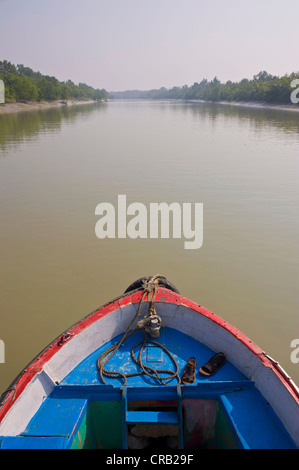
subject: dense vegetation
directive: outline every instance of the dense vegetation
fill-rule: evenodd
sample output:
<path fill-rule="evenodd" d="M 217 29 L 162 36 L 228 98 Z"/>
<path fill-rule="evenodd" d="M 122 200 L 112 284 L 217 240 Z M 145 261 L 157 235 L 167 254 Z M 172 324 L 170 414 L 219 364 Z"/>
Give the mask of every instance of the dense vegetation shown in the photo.
<path fill-rule="evenodd" d="M 191 86 L 174 87 L 170 89 L 162 88 L 157 90 L 143 91 L 139 91 L 135 90 L 123 92 L 116 92 L 112 93 L 112 97 L 119 98 L 134 99 L 172 99 L 195 100 L 220 101 L 228 101 L 259 102 L 275 104 L 291 104 L 290 96 L 292 91 L 291 84 L 292 80 L 299 77 L 299 73 L 279 77 L 270 75 L 266 71 L 262 71 L 251 79 L 244 79 L 239 82 L 228 81 L 222 84 L 216 77 L 211 81 L 204 79 L 199 83 L 195 83 Z"/>
<path fill-rule="evenodd" d="M 18 101 L 22 102 L 46 100 L 49 101 L 62 99 L 61 100 L 75 99 L 78 100 L 88 99 L 97 100 L 107 99 L 109 96 L 106 90 L 102 89 L 96 89 L 84 83 L 80 83 L 76 85 L 70 80 L 65 82 L 61 82 L 53 76 L 43 75 L 39 72 L 35 72 L 30 68 L 23 65 L 15 65 L 5 60 L 0 62 L 0 79 L 4 80 L 5 88 L 5 102 L 11 102 Z"/>

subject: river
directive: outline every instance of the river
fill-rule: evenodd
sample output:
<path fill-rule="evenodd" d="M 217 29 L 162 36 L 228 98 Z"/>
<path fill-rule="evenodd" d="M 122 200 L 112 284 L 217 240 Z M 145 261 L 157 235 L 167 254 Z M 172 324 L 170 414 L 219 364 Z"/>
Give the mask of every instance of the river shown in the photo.
<path fill-rule="evenodd" d="M 299 113 L 283 110 L 214 104 L 171 101 L 120 101 L 0 115 L 0 252 L 1 318 L 0 337 L 5 347 L 5 362 L 0 364 L 0 392 L 4 390 L 26 364 L 59 334 L 88 313 L 122 293 L 131 282 L 142 276 L 159 273 L 171 280 L 183 295 L 208 308 L 238 328 L 281 364 L 295 382 L 299 384 L 299 364 L 292 357 L 291 341 L 299 338 L 298 309 L 298 278 L 299 268 L 298 245 L 299 225 L 298 208 Z M 116 207 L 118 195 L 126 195 L 127 203 L 139 202 L 148 207 L 150 203 L 203 203 L 203 245 L 198 249 L 185 249 L 183 238 L 131 238 L 99 239 L 95 233 L 96 222 L 95 207 L 102 202 L 109 202 Z"/>

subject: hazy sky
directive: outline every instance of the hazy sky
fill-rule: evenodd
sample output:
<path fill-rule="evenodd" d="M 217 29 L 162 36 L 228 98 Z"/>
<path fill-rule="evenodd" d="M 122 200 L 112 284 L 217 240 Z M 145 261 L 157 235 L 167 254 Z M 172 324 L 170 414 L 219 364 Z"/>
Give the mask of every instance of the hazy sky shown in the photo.
<path fill-rule="evenodd" d="M 75 83 L 84 82 L 97 88 L 104 88 L 110 91 L 133 89 L 147 89 L 187 85 L 217 76 L 223 83 L 230 79 L 235 81 L 245 78 L 251 78 L 261 70 L 280 76 L 299 70 L 299 0 L 0 0 L 0 60 L 6 59 L 16 64 L 24 64 L 41 73 L 55 76 L 60 80 L 72 79 Z"/>

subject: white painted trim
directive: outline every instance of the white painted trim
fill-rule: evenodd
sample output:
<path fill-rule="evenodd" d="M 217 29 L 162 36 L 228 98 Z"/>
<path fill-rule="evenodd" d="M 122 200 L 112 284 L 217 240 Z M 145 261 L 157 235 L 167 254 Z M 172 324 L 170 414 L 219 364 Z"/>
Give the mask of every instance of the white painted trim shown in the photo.
<path fill-rule="evenodd" d="M 54 384 L 44 370 L 42 372 L 33 377 L 32 381 L 27 386 L 5 416 L 0 425 L 0 435 L 9 436 L 15 436 L 23 432 L 31 419 L 38 410 L 44 401 L 51 392 L 53 390 Z"/>

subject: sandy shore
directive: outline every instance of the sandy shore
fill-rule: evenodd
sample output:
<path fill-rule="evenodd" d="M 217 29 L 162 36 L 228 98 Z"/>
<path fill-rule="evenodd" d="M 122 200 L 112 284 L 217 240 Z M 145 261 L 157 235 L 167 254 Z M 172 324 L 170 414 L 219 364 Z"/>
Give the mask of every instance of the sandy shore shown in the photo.
<path fill-rule="evenodd" d="M 13 113 L 23 111 L 34 111 L 42 109 L 62 107 L 63 106 L 69 106 L 85 104 L 92 103 L 96 102 L 92 100 L 84 101 L 76 101 L 70 100 L 66 101 L 60 100 L 48 102 L 46 101 L 39 102 L 35 102 L 21 103 L 20 102 L 0 104 L 0 113 Z M 184 100 L 182 101 L 194 102 L 211 103 L 225 105 L 244 107 L 251 107 L 261 109 L 273 109 L 291 111 L 299 112 L 299 105 L 275 105 L 267 104 L 256 102 L 238 102 L 220 101 L 216 102 L 200 100 Z"/>
<path fill-rule="evenodd" d="M 96 102 L 92 100 L 86 101 L 76 101 L 70 100 L 68 101 L 58 100 L 49 102 L 46 101 L 36 102 L 21 103 L 19 102 L 0 104 L 0 113 L 14 113 L 22 111 L 33 111 L 50 108 L 55 108 L 65 106 L 69 106 L 85 104 L 94 103 Z"/>
<path fill-rule="evenodd" d="M 225 105 L 244 107 L 251 107 L 261 109 L 275 109 L 280 110 L 293 111 L 298 112 L 299 110 L 299 105 L 292 104 L 288 105 L 279 105 L 255 102 L 240 102 L 220 101 L 216 101 L 194 100 L 187 100 L 185 101 L 194 102 L 211 103 Z"/>

